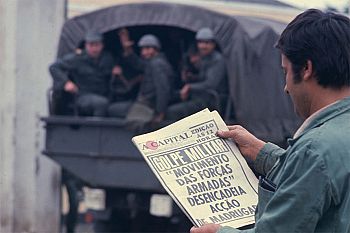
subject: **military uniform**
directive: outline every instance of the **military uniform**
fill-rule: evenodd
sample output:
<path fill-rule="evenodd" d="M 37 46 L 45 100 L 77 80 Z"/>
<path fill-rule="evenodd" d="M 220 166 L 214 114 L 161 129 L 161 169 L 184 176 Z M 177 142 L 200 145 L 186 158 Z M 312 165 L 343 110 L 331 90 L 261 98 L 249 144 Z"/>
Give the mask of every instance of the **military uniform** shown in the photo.
<path fill-rule="evenodd" d="M 171 89 L 173 76 L 173 71 L 170 65 L 163 54 L 159 54 L 149 59 L 142 59 L 135 54 L 131 54 L 125 58 L 124 62 L 130 66 L 138 70 L 143 70 L 144 76 L 137 99 L 137 103 L 143 104 L 154 110 L 155 114 L 160 113 L 164 113 L 167 108 L 170 96 Z M 108 111 L 110 116 L 115 116 L 120 117 L 125 116 L 128 110 L 132 104 L 131 100 L 130 102 L 119 102 L 115 103 L 110 106 Z"/>
<path fill-rule="evenodd" d="M 172 120 L 178 120 L 184 117 L 194 113 L 207 107 L 216 107 L 213 101 L 214 93 L 218 97 L 227 93 L 227 74 L 225 62 L 223 57 L 218 51 L 214 51 L 206 57 L 201 58 L 201 62 L 199 68 L 199 72 L 197 82 L 190 83 L 190 95 L 188 100 L 186 101 L 175 104 L 169 107 L 166 114 L 166 118 Z"/>
<path fill-rule="evenodd" d="M 104 116 L 108 105 L 108 98 L 107 100 L 109 80 L 114 63 L 112 56 L 106 52 L 102 52 L 99 58 L 96 60 L 92 58 L 84 51 L 80 54 L 69 54 L 62 58 L 57 60 L 55 63 L 50 66 L 50 71 L 55 83 L 53 86 L 55 91 L 63 91 L 65 83 L 70 80 L 79 88 L 76 100 L 76 104 L 81 115 Z"/>

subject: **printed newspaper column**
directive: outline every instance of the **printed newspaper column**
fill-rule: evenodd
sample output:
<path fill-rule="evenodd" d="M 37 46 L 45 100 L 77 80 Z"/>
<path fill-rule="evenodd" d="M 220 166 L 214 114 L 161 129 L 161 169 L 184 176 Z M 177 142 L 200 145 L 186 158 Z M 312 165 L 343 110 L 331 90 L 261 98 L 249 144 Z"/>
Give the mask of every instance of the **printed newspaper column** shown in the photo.
<path fill-rule="evenodd" d="M 211 112 L 204 110 L 157 131 L 134 137 L 133 141 L 167 192 L 196 226 L 200 226 L 207 223 L 214 223 L 226 226 L 239 227 L 253 223 L 257 200 L 257 191 L 258 181 L 234 143 L 230 140 L 221 139 L 216 136 L 217 130 L 229 130 L 217 112 Z"/>

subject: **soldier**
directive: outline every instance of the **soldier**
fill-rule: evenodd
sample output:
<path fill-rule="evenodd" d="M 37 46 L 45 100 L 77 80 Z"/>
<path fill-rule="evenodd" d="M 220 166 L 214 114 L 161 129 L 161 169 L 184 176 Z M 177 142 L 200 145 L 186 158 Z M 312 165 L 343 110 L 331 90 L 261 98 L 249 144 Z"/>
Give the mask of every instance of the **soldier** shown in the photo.
<path fill-rule="evenodd" d="M 120 112 L 122 108 L 125 113 L 128 112 L 128 118 L 134 119 L 140 117 L 141 114 L 144 119 L 150 118 L 149 120 L 153 122 L 159 122 L 163 120 L 167 108 L 171 90 L 171 86 L 173 74 L 173 70 L 163 54 L 160 52 L 161 46 L 159 40 L 153 35 L 149 34 L 144 36 L 139 40 L 138 45 L 141 49 L 141 58 L 134 53 L 132 47 L 132 43 L 129 38 L 126 30 L 120 32 L 120 38 L 124 51 L 124 63 L 128 64 L 138 70 L 143 70 L 143 79 L 141 83 L 140 90 L 136 102 L 132 106 L 131 102 L 126 109 L 124 104 L 117 103 L 113 104 L 109 107 L 109 116 L 120 116 Z M 148 116 L 145 116 L 146 112 Z"/>
<path fill-rule="evenodd" d="M 124 118 L 126 115 L 130 106 L 137 96 L 139 89 L 140 84 L 143 78 L 142 73 L 144 71 L 136 71 L 133 67 L 118 65 L 113 68 L 113 73 L 112 77 L 110 81 L 110 88 L 109 99 L 111 104 L 108 110 L 108 115 L 114 117 Z"/>
<path fill-rule="evenodd" d="M 76 96 L 75 103 L 79 114 L 86 116 L 105 116 L 108 105 L 108 99 L 107 99 L 109 79 L 110 79 L 114 63 L 112 56 L 103 50 L 104 46 L 102 42 L 103 38 L 101 34 L 94 32 L 88 32 L 85 38 L 85 49 L 78 53 L 69 54 L 52 64 L 49 69 L 54 81 L 53 87 L 55 91 L 64 91 L 72 94 Z"/>
<path fill-rule="evenodd" d="M 218 90 L 222 94 L 226 93 L 227 87 L 226 83 L 227 81 L 226 75 L 227 75 L 225 62 L 223 57 L 216 49 L 216 44 L 214 35 L 211 29 L 207 28 L 201 28 L 196 35 L 197 45 L 200 56 L 199 69 L 199 74 L 195 81 L 190 83 L 186 83 L 180 91 L 180 95 L 182 102 L 173 105 L 169 107 L 167 113 L 166 112 L 167 119 L 173 120 L 177 120 L 194 113 L 204 108 L 209 107 L 217 108 L 213 102 L 213 98 L 219 101 L 220 96 Z"/>
<path fill-rule="evenodd" d="M 183 62 L 181 72 L 181 79 L 184 84 L 197 82 L 198 80 L 199 71 L 200 59 L 200 55 L 196 45 L 194 44 L 189 47 L 189 48 L 186 54 L 183 59 Z"/>

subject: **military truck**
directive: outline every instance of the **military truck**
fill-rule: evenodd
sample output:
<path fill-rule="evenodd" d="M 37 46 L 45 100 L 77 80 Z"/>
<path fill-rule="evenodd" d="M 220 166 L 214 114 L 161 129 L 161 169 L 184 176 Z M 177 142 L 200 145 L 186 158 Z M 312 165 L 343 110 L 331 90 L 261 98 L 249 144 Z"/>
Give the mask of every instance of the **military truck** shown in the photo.
<path fill-rule="evenodd" d="M 186 1 L 186 5 L 163 1 L 155 2 L 135 1 L 131 4 L 121 4 L 81 15 L 67 20 L 63 26 L 59 42 L 57 56 L 61 57 L 73 51 L 83 43 L 84 36 L 89 29 L 103 33 L 105 48 L 117 56 L 122 51 L 117 36 L 117 31 L 122 28 L 128 28 L 132 39 L 136 41 L 144 34 L 151 33 L 160 38 L 163 50 L 175 70 L 182 55 L 193 41 L 196 31 L 204 26 L 212 28 L 217 39 L 218 47 L 226 59 L 229 83 L 229 94 L 224 104 L 218 97 L 216 106 L 227 124 L 241 124 L 258 137 L 284 146 L 286 138 L 290 137 L 299 124 L 299 120 L 294 113 L 291 101 L 283 91 L 284 79 L 280 64 L 280 56 L 274 45 L 289 18 L 296 14 L 296 10 L 283 6 L 275 6 L 251 4 L 244 3 L 240 4 L 223 3 L 219 1 Z M 166 193 L 131 141 L 135 133 L 127 129 L 125 119 L 89 117 L 80 117 L 74 114 L 74 98 L 61 93 L 55 93 L 50 90 L 48 94 L 50 115 L 42 118 L 46 131 L 46 143 L 43 153 L 58 163 L 68 173 L 72 175 L 84 185 L 94 189 L 104 190 L 105 198 L 104 209 L 97 211 L 89 210 L 97 231 L 110 232 L 187 232 L 191 224 L 173 203 L 173 213 L 162 216 L 154 216 L 149 213 L 152 205 L 163 205 L 153 196 Z"/>

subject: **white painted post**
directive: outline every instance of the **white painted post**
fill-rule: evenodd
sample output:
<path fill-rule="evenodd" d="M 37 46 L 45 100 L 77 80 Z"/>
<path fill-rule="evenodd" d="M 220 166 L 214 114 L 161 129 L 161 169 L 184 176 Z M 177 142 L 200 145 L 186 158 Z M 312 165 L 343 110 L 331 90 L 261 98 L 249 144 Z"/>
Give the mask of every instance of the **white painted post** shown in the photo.
<path fill-rule="evenodd" d="M 38 117 L 47 115 L 46 92 L 51 84 L 51 79 L 48 73 L 47 67 L 55 58 L 59 34 L 64 19 L 65 1 L 47 0 L 0 0 L 0 91 L 1 95 L 0 102 L 0 150 L 1 154 L 0 171 L 0 232 L 59 232 L 60 200 L 60 170 L 58 166 L 48 159 L 41 155 L 44 141 L 44 131 Z"/>

